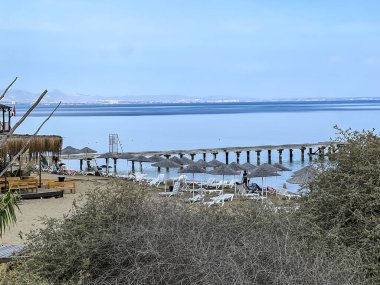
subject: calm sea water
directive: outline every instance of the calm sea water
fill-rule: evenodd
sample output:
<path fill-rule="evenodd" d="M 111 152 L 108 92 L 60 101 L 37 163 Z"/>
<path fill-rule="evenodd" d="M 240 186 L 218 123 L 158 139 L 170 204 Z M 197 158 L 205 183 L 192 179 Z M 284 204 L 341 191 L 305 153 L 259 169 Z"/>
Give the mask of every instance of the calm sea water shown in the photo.
<path fill-rule="evenodd" d="M 64 147 L 69 145 L 79 148 L 87 146 L 102 152 L 107 152 L 109 134 L 118 134 L 121 144 L 119 151 L 138 151 L 203 148 L 265 145 L 269 144 L 308 143 L 328 140 L 335 137 L 334 125 L 344 128 L 363 129 L 380 129 L 380 100 L 361 100 L 349 101 L 340 101 L 308 102 L 283 102 L 180 104 L 92 105 L 77 105 L 63 106 L 55 117 L 51 118 L 39 134 L 60 134 L 64 139 Z M 41 106 L 19 129 L 18 133 L 32 133 L 42 121 L 52 106 Z M 300 152 L 295 150 L 294 162 L 290 164 L 288 152 L 283 153 L 283 163 L 294 170 L 309 164 L 308 160 L 302 164 L 299 160 Z M 282 184 L 292 173 L 284 173 L 276 182 L 273 178 L 268 180 L 269 184 Z M 152 176 L 156 175 L 156 170 L 144 163 L 144 171 Z M 127 166 L 126 161 L 121 161 L 118 165 L 118 171 L 126 172 Z M 70 164 L 72 168 L 79 168 L 79 163 L 71 160 Z M 276 162 L 278 158 L 277 152 L 272 152 L 272 162 Z M 21 105 L 18 109 L 18 118 L 26 108 Z M 265 153 L 262 153 L 261 162 L 265 162 L 267 158 Z M 166 176 L 177 176 L 177 172 L 171 171 Z M 224 162 L 224 154 L 219 154 L 218 159 Z M 245 162 L 245 153 L 241 154 L 241 162 Z M 235 160 L 234 154 L 230 154 L 230 162 Z M 251 162 L 255 162 L 255 155 L 251 153 Z M 103 164 L 104 160 L 99 160 L 97 164 Z M 208 156 L 209 161 L 213 157 Z"/>

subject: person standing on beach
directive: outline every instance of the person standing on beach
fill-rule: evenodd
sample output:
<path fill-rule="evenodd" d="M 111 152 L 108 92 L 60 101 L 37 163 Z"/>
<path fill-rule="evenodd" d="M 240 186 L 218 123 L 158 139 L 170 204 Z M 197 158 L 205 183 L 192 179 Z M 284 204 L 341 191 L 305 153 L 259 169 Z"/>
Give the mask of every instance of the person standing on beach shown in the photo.
<path fill-rule="evenodd" d="M 245 188 L 246 190 L 248 187 L 248 174 L 246 170 L 244 170 L 242 180 L 242 184 Z"/>

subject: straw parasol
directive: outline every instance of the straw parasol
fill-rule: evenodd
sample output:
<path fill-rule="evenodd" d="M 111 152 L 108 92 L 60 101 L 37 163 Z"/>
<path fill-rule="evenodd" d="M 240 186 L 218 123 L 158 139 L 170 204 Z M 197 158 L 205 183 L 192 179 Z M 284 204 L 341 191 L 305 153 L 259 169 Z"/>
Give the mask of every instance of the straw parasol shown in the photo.
<path fill-rule="evenodd" d="M 255 178 L 260 177 L 262 178 L 262 196 L 263 198 L 264 181 L 264 177 L 268 177 L 279 176 L 281 175 L 276 172 L 272 171 L 271 172 L 270 168 L 264 165 L 261 165 L 255 169 L 250 173 L 249 172 L 248 177 L 252 177 L 250 178 L 257 177 Z M 267 196 L 267 192 L 266 190 L 266 194 Z"/>
<path fill-rule="evenodd" d="M 71 146 L 67 146 L 66 148 L 62 149 L 61 153 L 62 155 L 66 155 L 68 156 L 67 160 L 68 158 L 68 169 L 70 169 L 70 155 L 78 154 L 82 153 L 81 150 L 78 149 Z"/>
<path fill-rule="evenodd" d="M 90 154 L 97 153 L 97 151 L 88 147 L 85 147 L 81 149 L 80 150 L 81 153 Z"/>
<path fill-rule="evenodd" d="M 151 162 L 158 162 L 166 159 L 158 155 L 154 155 L 149 158 Z"/>
<path fill-rule="evenodd" d="M 71 146 L 69 146 L 65 147 L 63 150 L 62 148 L 61 154 L 64 155 L 69 155 L 78 154 L 82 153 L 81 150 L 78 149 Z"/>
<path fill-rule="evenodd" d="M 232 170 L 239 171 L 246 170 L 245 167 L 244 167 L 241 165 L 235 162 L 233 162 L 228 165 Z"/>
<path fill-rule="evenodd" d="M 212 167 L 218 167 L 222 165 L 226 165 L 224 163 L 216 159 L 214 159 L 208 162 L 211 166 L 212 164 Z"/>
<path fill-rule="evenodd" d="M 304 185 L 308 184 L 310 182 L 315 179 L 315 178 L 319 173 L 320 172 L 316 169 L 310 166 L 307 166 L 293 173 L 292 177 L 286 181 L 289 183 Z"/>
<path fill-rule="evenodd" d="M 275 163 L 274 165 L 278 170 L 279 171 L 291 171 L 291 169 L 286 167 L 279 163 Z"/>
<path fill-rule="evenodd" d="M 246 169 L 241 165 L 236 162 L 232 162 L 232 163 L 228 165 L 231 169 L 237 171 L 241 172 L 242 171 Z M 234 189 L 235 191 L 235 196 L 236 194 L 236 181 L 235 181 Z M 236 180 L 235 177 L 236 178 L 234 174 L 234 181 L 235 180 Z"/>
<path fill-rule="evenodd" d="M 293 175 L 304 172 L 308 172 L 312 173 L 314 172 L 315 174 L 319 174 L 319 171 L 313 167 L 309 165 L 309 166 L 304 167 L 294 172 L 293 171 Z"/>
<path fill-rule="evenodd" d="M 116 158 L 119 159 L 124 159 L 128 161 L 129 160 L 130 160 L 135 157 L 135 156 L 129 153 L 118 153 Z"/>
<path fill-rule="evenodd" d="M 249 172 L 257 168 L 256 166 L 250 163 L 247 162 L 241 165 L 244 169 L 245 170 L 247 170 Z"/>
<path fill-rule="evenodd" d="M 224 164 L 221 165 L 212 170 L 207 172 L 208 174 L 215 175 L 222 175 L 223 178 L 222 179 L 224 183 L 224 177 L 226 175 L 238 175 L 241 173 L 238 171 L 233 170 L 226 165 Z M 224 184 L 223 182 L 222 185 L 222 195 L 224 192 Z"/>
<path fill-rule="evenodd" d="M 145 162 L 151 162 L 150 158 L 146 157 L 142 155 L 137 155 L 139 156 L 135 156 L 129 159 L 129 160 L 134 161 L 136 161 L 140 163 L 140 172 L 142 172 L 142 163 Z"/>
<path fill-rule="evenodd" d="M 176 163 L 168 159 L 164 159 L 164 160 L 151 164 L 151 166 L 159 168 L 180 168 L 183 166 L 181 165 Z M 165 192 L 166 190 L 166 182 L 165 184 Z"/>
<path fill-rule="evenodd" d="M 202 159 L 199 159 L 198 161 L 194 163 L 195 165 L 202 168 L 213 167 L 213 165 L 209 165 L 211 164 L 207 162 Z"/>
<path fill-rule="evenodd" d="M 175 156 L 172 157 L 168 159 L 178 164 L 183 165 L 185 164 L 183 160 Z"/>
<path fill-rule="evenodd" d="M 96 158 L 102 158 L 107 159 L 111 158 L 114 159 L 115 157 L 115 159 L 119 158 L 119 154 L 118 153 L 114 153 L 109 152 L 102 154 Z"/>
<path fill-rule="evenodd" d="M 189 165 L 194 163 L 194 161 L 186 157 L 182 157 L 181 160 L 185 163 L 183 164 Z"/>
<path fill-rule="evenodd" d="M 179 173 L 191 173 L 193 176 L 193 198 L 194 196 L 194 190 L 195 186 L 194 175 L 196 173 L 206 173 L 207 171 L 203 168 L 202 167 L 195 164 L 192 164 L 183 169 L 178 170 Z"/>

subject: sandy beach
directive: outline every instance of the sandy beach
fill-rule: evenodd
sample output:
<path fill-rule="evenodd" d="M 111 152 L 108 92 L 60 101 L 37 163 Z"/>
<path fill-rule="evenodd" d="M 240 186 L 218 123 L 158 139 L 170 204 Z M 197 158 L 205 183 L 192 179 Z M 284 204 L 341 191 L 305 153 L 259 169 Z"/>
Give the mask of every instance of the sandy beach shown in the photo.
<path fill-rule="evenodd" d="M 4 235 L 1 239 L 0 245 L 18 245 L 26 242 L 25 234 L 31 231 L 42 227 L 42 217 L 59 218 L 70 213 L 74 200 L 77 200 L 87 191 L 95 187 L 99 187 L 106 186 L 110 178 L 105 178 L 90 176 L 76 176 L 74 177 L 67 177 L 68 180 L 75 180 L 77 185 L 77 194 L 72 194 L 69 192 L 65 192 L 62 198 L 37 199 L 29 200 L 23 200 L 20 206 L 20 212 L 17 213 L 17 223 L 6 229 Z M 43 174 L 43 178 L 47 178 L 56 180 L 58 175 L 47 174 Z"/>

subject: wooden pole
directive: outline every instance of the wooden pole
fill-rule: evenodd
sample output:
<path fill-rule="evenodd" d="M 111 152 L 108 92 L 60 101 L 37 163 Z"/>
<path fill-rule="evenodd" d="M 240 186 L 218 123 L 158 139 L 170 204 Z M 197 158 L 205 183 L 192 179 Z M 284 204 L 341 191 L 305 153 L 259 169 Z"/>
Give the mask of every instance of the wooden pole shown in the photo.
<path fill-rule="evenodd" d="M 17 76 L 9 85 L 4 91 L 0 97 L 0 100 L 2 100 L 8 91 L 11 87 L 16 81 L 18 78 Z"/>

